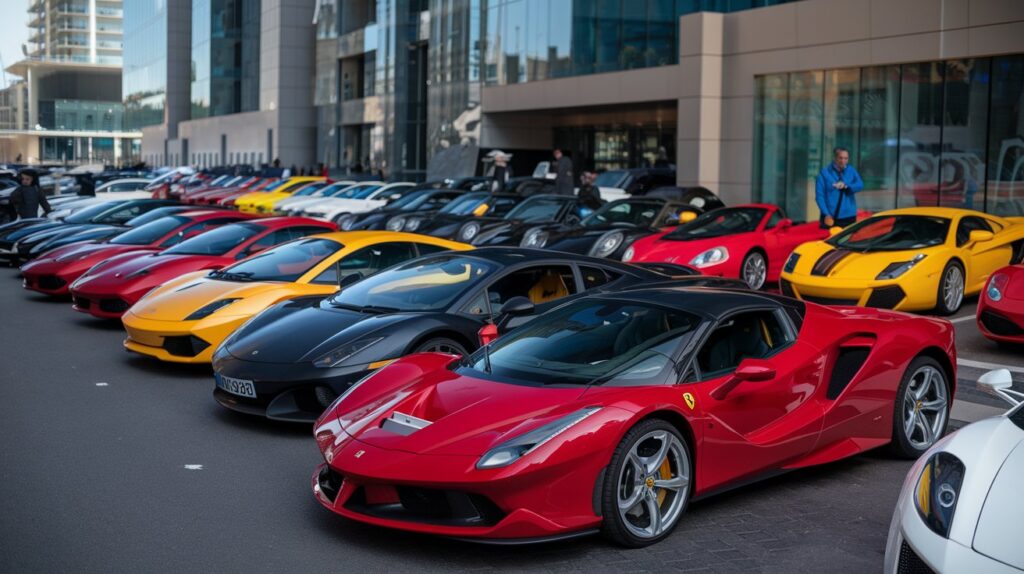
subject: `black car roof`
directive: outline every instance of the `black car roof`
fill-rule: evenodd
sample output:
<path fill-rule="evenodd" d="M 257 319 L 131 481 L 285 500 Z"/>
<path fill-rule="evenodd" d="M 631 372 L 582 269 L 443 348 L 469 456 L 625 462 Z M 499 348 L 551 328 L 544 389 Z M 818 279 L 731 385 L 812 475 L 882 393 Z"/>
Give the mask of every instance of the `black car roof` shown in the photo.
<path fill-rule="evenodd" d="M 795 312 L 802 317 L 804 310 L 803 304 L 793 299 L 771 294 L 746 290 L 666 284 L 651 286 L 638 286 L 596 296 L 605 298 L 626 299 L 655 303 L 714 319 L 720 319 L 732 312 L 750 308 L 762 307 L 766 305 L 781 306 Z"/>

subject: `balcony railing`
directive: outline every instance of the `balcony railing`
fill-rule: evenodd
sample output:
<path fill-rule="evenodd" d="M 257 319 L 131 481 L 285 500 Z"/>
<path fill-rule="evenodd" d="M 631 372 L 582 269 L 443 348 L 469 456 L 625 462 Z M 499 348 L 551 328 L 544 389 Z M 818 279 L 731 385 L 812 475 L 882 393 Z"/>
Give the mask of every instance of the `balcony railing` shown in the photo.
<path fill-rule="evenodd" d="M 108 49 L 119 50 L 123 49 L 123 43 L 119 42 L 97 41 L 97 49 Z"/>
<path fill-rule="evenodd" d="M 99 16 L 121 18 L 123 17 L 123 11 L 122 9 L 106 7 L 96 7 L 96 14 Z"/>
<path fill-rule="evenodd" d="M 97 33 L 102 34 L 118 35 L 123 34 L 123 28 L 119 27 L 101 26 L 98 25 L 96 29 Z"/>
<path fill-rule="evenodd" d="M 71 4 L 61 4 L 56 7 L 56 11 L 61 13 L 76 14 L 88 14 L 89 10 L 87 5 Z"/>

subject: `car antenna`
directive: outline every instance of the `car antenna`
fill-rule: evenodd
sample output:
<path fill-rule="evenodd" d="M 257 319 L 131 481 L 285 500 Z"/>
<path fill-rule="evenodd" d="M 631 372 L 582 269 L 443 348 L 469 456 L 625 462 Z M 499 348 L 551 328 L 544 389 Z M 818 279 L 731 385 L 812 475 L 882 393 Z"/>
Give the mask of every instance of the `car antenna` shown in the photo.
<path fill-rule="evenodd" d="M 487 324 L 494 324 L 493 318 L 494 319 L 491 302 L 490 301 L 488 290 L 485 288 L 483 292 L 488 315 Z M 486 342 L 483 347 L 484 354 L 485 372 L 487 373 L 491 373 L 491 365 L 489 355 L 489 342 Z"/>

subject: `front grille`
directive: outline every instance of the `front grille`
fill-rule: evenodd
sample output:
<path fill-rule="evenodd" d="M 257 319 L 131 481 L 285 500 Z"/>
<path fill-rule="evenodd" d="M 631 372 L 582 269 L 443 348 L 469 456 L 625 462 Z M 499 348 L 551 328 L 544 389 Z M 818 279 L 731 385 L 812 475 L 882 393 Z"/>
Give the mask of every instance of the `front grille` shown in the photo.
<path fill-rule="evenodd" d="M 904 540 L 901 546 L 897 568 L 897 574 L 936 574 L 914 551 Z"/>
<path fill-rule="evenodd" d="M 848 347 L 840 349 L 832 370 L 827 391 L 827 399 L 832 400 L 836 399 L 849 384 L 865 362 L 870 352 L 870 347 Z"/>
<path fill-rule="evenodd" d="M 890 286 L 874 289 L 868 299 L 866 306 L 885 309 L 894 309 L 905 297 L 905 292 L 897 285 Z"/>
<path fill-rule="evenodd" d="M 802 293 L 801 298 L 806 301 L 824 305 L 843 305 L 852 306 L 857 305 L 858 301 L 857 299 L 850 299 L 810 296 Z"/>
<path fill-rule="evenodd" d="M 77 296 L 73 297 L 74 305 L 80 309 L 84 310 L 88 310 L 90 308 L 91 302 L 89 299 Z"/>
<path fill-rule="evenodd" d="M 791 283 L 784 279 L 780 279 L 780 289 L 782 294 L 786 296 L 796 298 L 796 295 Z"/>
<path fill-rule="evenodd" d="M 359 487 L 345 504 L 346 508 L 360 513 L 385 519 L 455 526 L 492 526 L 504 518 L 505 514 L 487 497 L 477 494 L 451 490 L 432 489 L 408 486 L 376 486 L 368 498 L 368 487 Z M 387 490 L 393 490 L 398 501 L 373 503 L 367 501 L 387 499 L 381 493 Z"/>
<path fill-rule="evenodd" d="M 811 271 L 811 275 L 820 276 L 828 276 L 838 263 L 853 253 L 851 251 L 835 249 L 824 254 L 814 265 Z"/>
<path fill-rule="evenodd" d="M 66 285 L 66 281 L 56 276 L 50 275 L 44 275 L 39 278 L 37 284 L 40 289 L 52 290 L 56 290 Z"/>
<path fill-rule="evenodd" d="M 114 299 L 104 299 L 99 302 L 99 307 L 101 311 L 109 313 L 124 313 L 129 307 L 128 303 L 120 299 L 112 298 Z"/>
<path fill-rule="evenodd" d="M 324 466 L 319 473 L 318 478 L 318 483 L 321 491 L 332 503 L 336 499 L 344 481 L 344 477 L 332 469 L 328 466 Z"/>
<path fill-rule="evenodd" d="M 165 337 L 163 343 L 163 348 L 172 355 L 186 357 L 194 357 L 210 346 L 209 343 L 195 336 L 174 336 L 170 337 Z"/>
<path fill-rule="evenodd" d="M 993 334 L 1000 336 L 1019 336 L 1024 335 L 1024 329 L 1009 319 L 989 310 L 985 310 L 980 314 L 980 319 L 984 327 Z"/>

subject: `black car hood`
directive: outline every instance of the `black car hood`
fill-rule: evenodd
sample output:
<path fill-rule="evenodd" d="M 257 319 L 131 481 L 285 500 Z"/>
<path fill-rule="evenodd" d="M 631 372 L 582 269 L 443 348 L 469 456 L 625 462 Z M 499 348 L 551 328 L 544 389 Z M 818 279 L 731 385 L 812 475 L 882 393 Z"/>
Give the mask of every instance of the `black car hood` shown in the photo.
<path fill-rule="evenodd" d="M 34 234 L 52 230 L 59 227 L 63 227 L 71 225 L 80 225 L 78 224 L 66 224 L 62 222 L 48 221 L 26 226 L 12 230 L 0 236 L 0 240 L 10 241 L 12 242 L 20 240 Z"/>
<path fill-rule="evenodd" d="M 518 246 L 528 230 L 538 226 L 546 226 L 544 223 L 531 223 L 519 220 L 502 220 L 493 222 L 481 221 L 481 229 L 472 243 L 477 246 Z"/>
<path fill-rule="evenodd" d="M 110 226 L 96 226 L 88 229 L 80 230 L 76 233 L 55 235 L 35 245 L 35 250 L 39 252 L 79 242 L 101 242 L 114 237 L 125 231 L 125 228 Z"/>
<path fill-rule="evenodd" d="M 398 323 L 411 317 L 411 313 L 373 314 L 332 307 L 325 301 L 322 306 L 303 304 L 280 304 L 267 310 L 232 336 L 225 348 L 228 353 L 242 360 L 269 363 L 290 363 L 309 362 L 342 345 L 370 336 L 383 336 Z M 358 362 L 358 355 L 352 359 Z"/>

